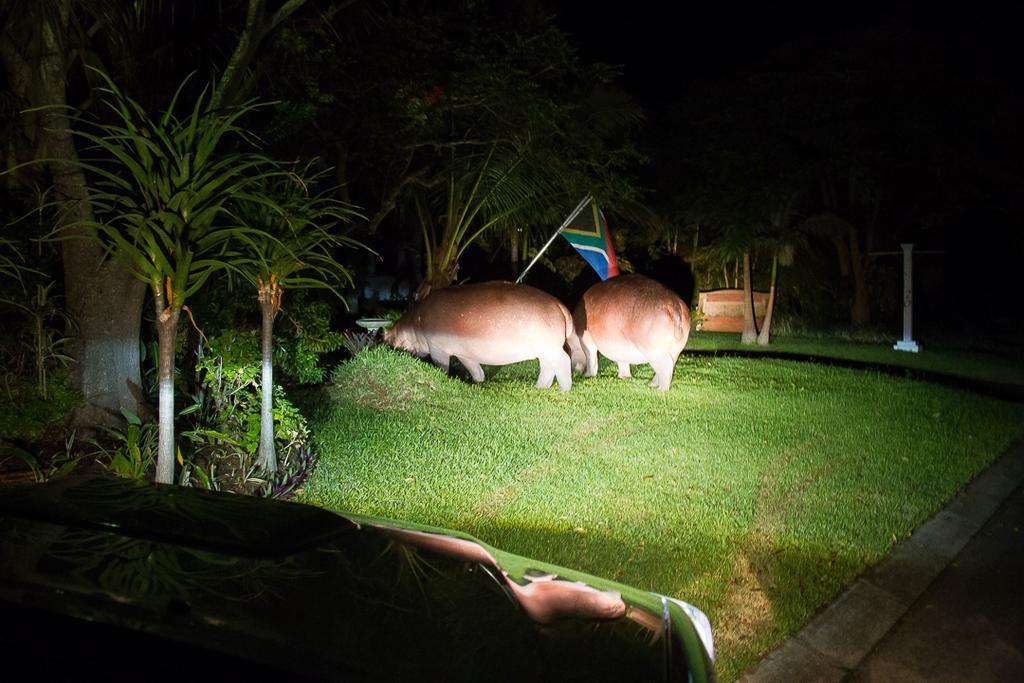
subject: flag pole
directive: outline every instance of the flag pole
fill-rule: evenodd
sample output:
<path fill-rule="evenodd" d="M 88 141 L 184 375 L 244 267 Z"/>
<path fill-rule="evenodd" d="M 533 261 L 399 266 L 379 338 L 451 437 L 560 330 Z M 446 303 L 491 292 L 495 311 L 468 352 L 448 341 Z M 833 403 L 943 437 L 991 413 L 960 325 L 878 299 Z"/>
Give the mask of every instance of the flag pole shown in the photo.
<path fill-rule="evenodd" d="M 568 217 L 537 253 L 521 274 L 515 281 L 517 284 L 522 282 L 528 272 L 539 259 L 544 252 L 561 232 L 565 229 L 567 225 L 573 221 L 584 208 L 592 199 L 592 195 L 587 195 L 576 207 Z"/>

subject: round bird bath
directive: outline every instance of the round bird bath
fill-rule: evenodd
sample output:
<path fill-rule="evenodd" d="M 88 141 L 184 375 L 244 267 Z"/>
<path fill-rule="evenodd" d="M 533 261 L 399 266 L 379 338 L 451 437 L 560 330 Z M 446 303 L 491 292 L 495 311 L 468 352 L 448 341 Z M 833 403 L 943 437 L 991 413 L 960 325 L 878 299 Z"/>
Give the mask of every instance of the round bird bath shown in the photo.
<path fill-rule="evenodd" d="M 367 331 L 366 335 L 370 341 L 370 345 L 380 343 L 380 335 L 379 330 L 392 326 L 394 321 L 384 318 L 360 318 L 355 321 L 356 324 Z"/>
<path fill-rule="evenodd" d="M 393 324 L 392 320 L 385 318 L 361 318 L 354 321 L 357 325 L 371 332 L 375 332 L 382 328 L 389 327 Z"/>

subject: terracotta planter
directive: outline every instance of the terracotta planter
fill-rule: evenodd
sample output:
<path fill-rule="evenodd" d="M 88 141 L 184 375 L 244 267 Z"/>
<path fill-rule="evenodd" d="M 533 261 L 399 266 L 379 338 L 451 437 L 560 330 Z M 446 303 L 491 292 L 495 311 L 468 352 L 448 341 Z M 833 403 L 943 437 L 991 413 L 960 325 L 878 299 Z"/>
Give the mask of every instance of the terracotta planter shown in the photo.
<path fill-rule="evenodd" d="M 699 293 L 697 310 L 704 316 L 697 322 L 697 329 L 705 331 L 724 332 L 734 332 L 739 333 L 743 331 L 743 289 L 718 289 Z M 763 322 L 768 300 L 768 292 L 754 290 L 753 297 L 755 319 L 759 329 Z"/>

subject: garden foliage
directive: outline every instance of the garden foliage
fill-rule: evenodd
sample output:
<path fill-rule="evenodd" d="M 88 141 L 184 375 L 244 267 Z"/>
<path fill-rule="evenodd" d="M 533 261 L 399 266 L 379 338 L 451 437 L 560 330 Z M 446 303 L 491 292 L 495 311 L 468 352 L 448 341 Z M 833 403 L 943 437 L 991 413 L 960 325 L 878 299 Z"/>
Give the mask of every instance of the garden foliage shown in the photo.
<path fill-rule="evenodd" d="M 215 489 L 225 488 L 242 492 L 253 493 L 269 485 L 256 469 L 256 457 L 260 434 L 260 387 L 259 338 L 256 332 L 226 332 L 211 340 L 197 364 L 200 388 L 193 396 L 193 404 L 181 412 L 193 422 L 182 434 L 191 443 L 187 459 L 183 457 L 181 483 Z M 286 397 L 282 388 L 274 385 L 274 426 L 279 458 L 279 471 L 286 477 L 294 476 L 296 469 L 303 466 L 309 456 L 298 452 L 309 442 L 309 431 L 304 417 Z"/>

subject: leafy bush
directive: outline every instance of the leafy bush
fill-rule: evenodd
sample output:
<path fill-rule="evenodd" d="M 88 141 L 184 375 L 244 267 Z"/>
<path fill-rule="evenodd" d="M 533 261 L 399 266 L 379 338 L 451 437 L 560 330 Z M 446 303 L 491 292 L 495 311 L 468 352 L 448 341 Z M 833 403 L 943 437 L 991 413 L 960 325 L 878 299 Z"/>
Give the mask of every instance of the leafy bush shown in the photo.
<path fill-rule="evenodd" d="M 342 348 L 346 341 L 345 337 L 341 332 L 331 331 L 331 307 L 324 301 L 309 301 L 304 292 L 296 292 L 281 313 L 281 324 L 275 326 L 275 345 L 274 356 L 275 370 L 282 373 L 283 378 L 299 384 L 321 383 L 324 379 L 325 371 L 321 364 L 321 356 Z"/>
<path fill-rule="evenodd" d="M 274 355 L 275 377 L 288 383 L 307 384 L 323 382 L 325 375 L 321 362 L 322 355 L 341 349 L 345 342 L 344 334 L 331 330 L 331 307 L 323 301 L 309 301 L 303 292 L 299 292 L 282 311 L 274 329 Z M 239 364 L 254 363 L 258 364 L 261 358 L 261 343 L 259 329 L 251 328 L 243 331 L 229 330 L 221 332 L 209 343 L 228 361 Z"/>
<path fill-rule="evenodd" d="M 33 481 L 40 483 L 65 476 L 74 471 L 87 455 L 76 449 L 75 432 L 71 431 L 64 440 L 63 450 L 41 459 L 34 454 L 17 446 L 0 443 L 0 470 L 4 469 L 9 460 L 14 460 L 27 468 Z"/>
<path fill-rule="evenodd" d="M 0 318 L 5 322 L 0 334 L 0 365 L 4 370 L 0 375 L 0 409 L 0 437 L 36 438 L 41 431 L 40 424 L 44 427 L 60 421 L 77 400 L 67 387 L 67 365 L 70 359 L 65 352 L 70 343 L 70 319 L 64 310 L 63 297 L 57 293 L 56 284 L 49 275 L 34 267 L 28 267 L 24 259 L 26 240 L 20 246 L 14 241 L 0 238 Z M 40 254 L 35 263 L 42 265 L 41 260 L 53 255 L 51 249 L 47 255 Z M 50 400 L 55 401 L 53 406 L 45 405 Z M 10 409 L 4 406 L 5 402 L 11 402 Z"/>
<path fill-rule="evenodd" d="M 197 364 L 197 371 L 201 379 L 201 389 L 194 397 L 193 405 L 182 411 L 182 415 L 191 419 L 193 424 L 181 431 L 182 436 L 192 443 L 183 464 L 182 483 L 213 489 L 252 493 L 266 488 L 267 483 L 256 470 L 256 455 L 259 444 L 261 395 L 261 372 L 258 334 L 254 332 L 223 333 L 213 339 Z M 309 431 L 304 417 L 286 397 L 282 388 L 275 384 L 273 413 L 280 471 L 285 480 L 304 470 L 308 463 L 295 453 L 309 442 Z M 281 487 L 283 494 L 291 490 L 287 487 Z"/>
<path fill-rule="evenodd" d="M 286 292 L 283 309 L 274 324 L 274 352 L 275 378 L 285 384 L 304 384 L 319 383 L 326 379 L 321 357 L 342 348 L 344 341 L 343 333 L 332 330 L 332 301 L 317 300 L 308 291 L 296 290 Z M 212 342 L 220 353 L 227 352 L 238 362 L 257 362 L 261 356 L 259 329 L 260 319 L 256 296 L 247 289 L 240 289 L 223 279 L 219 279 L 203 290 L 203 298 L 190 305 L 206 336 L 212 339 L 233 339 L 231 348 Z"/>
<path fill-rule="evenodd" d="M 289 497 L 296 492 L 298 488 L 310 475 L 317 462 L 317 456 L 311 449 L 305 446 L 301 446 L 287 452 L 283 458 L 279 470 L 272 478 L 265 480 L 256 491 L 256 495 L 260 497 L 272 497 L 276 498 Z"/>
<path fill-rule="evenodd" d="M 71 342 L 65 331 L 70 327 L 70 319 L 64 311 L 61 302 L 62 297 L 53 293 L 54 281 L 46 284 L 35 284 L 35 295 L 23 299 L 6 301 L 23 319 L 19 332 L 21 350 L 17 355 L 16 371 L 22 371 L 30 364 L 37 383 L 37 392 L 44 400 L 48 398 L 50 379 L 55 369 L 65 368 L 71 359 L 63 351 Z"/>
<path fill-rule="evenodd" d="M 153 466 L 156 460 L 158 441 L 158 424 L 154 422 L 144 422 L 137 416 L 127 411 L 121 410 L 128 423 L 124 431 L 110 429 L 106 431 L 116 445 L 107 448 L 96 441 L 92 442 L 99 448 L 96 457 L 97 461 L 114 474 L 124 478 L 139 479 L 145 476 Z"/>
<path fill-rule="evenodd" d="M 348 353 L 352 356 L 380 344 L 377 333 L 370 331 L 343 331 L 344 341 L 344 347 Z"/>
<path fill-rule="evenodd" d="M 12 373 L 4 373 L 0 387 L 0 439 L 11 439 L 30 440 L 40 437 L 47 428 L 62 425 L 64 419 L 81 400 L 81 394 L 69 386 L 66 370 L 59 369 L 47 378 L 47 397 L 41 396 L 34 380 L 27 375 L 18 376 Z"/>

